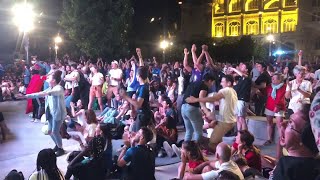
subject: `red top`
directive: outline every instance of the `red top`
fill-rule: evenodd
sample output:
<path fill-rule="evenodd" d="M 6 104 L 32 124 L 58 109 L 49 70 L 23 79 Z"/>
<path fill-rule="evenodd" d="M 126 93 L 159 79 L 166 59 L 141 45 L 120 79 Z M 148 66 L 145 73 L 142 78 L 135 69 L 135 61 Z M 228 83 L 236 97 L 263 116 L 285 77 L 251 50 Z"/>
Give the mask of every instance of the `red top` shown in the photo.
<path fill-rule="evenodd" d="M 205 161 L 194 161 L 190 160 L 188 163 L 189 163 L 189 168 L 192 169 L 196 168 L 196 167 L 204 162 Z"/>
<path fill-rule="evenodd" d="M 34 93 L 39 92 L 42 90 L 45 79 L 46 81 L 46 76 L 42 76 L 38 74 L 34 74 L 36 75 L 33 75 L 28 86 L 26 90 L 26 94 L 30 94 Z M 26 114 L 27 114 L 33 111 L 32 100 L 33 99 L 29 99 L 27 100 L 28 104 L 27 102 Z"/>
<path fill-rule="evenodd" d="M 263 170 L 262 169 L 261 164 L 261 158 L 260 154 L 257 153 L 252 150 L 247 150 L 244 155 L 245 159 L 247 160 L 248 166 L 256 169 L 259 171 Z M 232 146 L 237 150 L 238 150 L 238 145 L 235 141 Z"/>
<path fill-rule="evenodd" d="M 286 110 L 285 101 L 286 84 L 284 84 L 281 88 L 276 91 L 276 97 L 274 100 L 271 96 L 272 90 L 272 86 L 270 85 L 266 87 L 267 96 L 266 109 L 271 110 L 269 111 L 274 111 L 275 106 L 276 107 L 280 108 L 278 109 L 284 111 Z"/>

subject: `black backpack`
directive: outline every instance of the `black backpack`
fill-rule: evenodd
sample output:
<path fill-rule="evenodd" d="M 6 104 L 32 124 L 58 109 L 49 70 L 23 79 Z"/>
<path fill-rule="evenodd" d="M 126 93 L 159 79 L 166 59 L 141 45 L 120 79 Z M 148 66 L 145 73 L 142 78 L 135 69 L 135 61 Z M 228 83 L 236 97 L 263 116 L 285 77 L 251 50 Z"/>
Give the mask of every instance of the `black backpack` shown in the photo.
<path fill-rule="evenodd" d="M 78 71 L 78 72 L 80 76 L 79 83 L 78 82 L 79 88 L 79 89 L 83 89 L 87 88 L 91 86 L 89 82 L 85 79 L 84 74 L 82 72 Z"/>

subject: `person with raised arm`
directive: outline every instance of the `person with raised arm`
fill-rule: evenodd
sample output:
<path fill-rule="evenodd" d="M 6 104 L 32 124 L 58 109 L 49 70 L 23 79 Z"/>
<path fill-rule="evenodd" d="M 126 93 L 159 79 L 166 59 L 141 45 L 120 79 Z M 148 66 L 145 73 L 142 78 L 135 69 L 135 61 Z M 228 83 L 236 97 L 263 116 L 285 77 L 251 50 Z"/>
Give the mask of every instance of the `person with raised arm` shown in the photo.
<path fill-rule="evenodd" d="M 141 127 L 145 127 L 152 123 L 153 119 L 152 113 L 149 102 L 149 92 L 148 73 L 148 69 L 144 64 L 141 53 L 141 49 L 137 47 L 136 51 L 139 58 L 139 64 L 140 66 L 137 72 L 137 79 L 140 85 L 139 86 L 136 93 L 136 99 L 134 99 L 128 96 L 124 89 L 120 89 L 119 95 L 120 93 L 120 95 L 124 100 L 129 102 L 137 111 L 137 116 L 132 129 L 136 133 Z"/>

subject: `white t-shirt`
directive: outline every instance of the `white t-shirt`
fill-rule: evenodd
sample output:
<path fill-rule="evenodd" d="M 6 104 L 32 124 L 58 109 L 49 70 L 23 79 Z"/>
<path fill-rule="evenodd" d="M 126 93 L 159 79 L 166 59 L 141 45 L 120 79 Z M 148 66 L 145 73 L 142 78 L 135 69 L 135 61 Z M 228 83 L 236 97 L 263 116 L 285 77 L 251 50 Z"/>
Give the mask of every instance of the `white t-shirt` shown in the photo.
<path fill-rule="evenodd" d="M 66 78 L 74 78 L 75 76 L 76 80 L 74 82 L 74 87 L 78 87 L 78 83 L 80 79 L 80 75 L 79 72 L 75 71 L 73 71 L 69 74 L 65 75 Z M 65 85 L 65 89 L 71 89 L 72 87 L 72 82 L 70 81 L 66 81 Z"/>
<path fill-rule="evenodd" d="M 210 180 L 214 179 L 218 177 L 219 173 L 220 172 L 224 170 L 230 171 L 231 172 L 235 174 L 242 180 L 244 179 L 244 177 L 241 171 L 236 163 L 230 160 L 230 161 L 220 164 L 218 160 L 215 164 L 215 167 L 219 170 L 213 170 L 206 173 L 201 174 L 203 180 Z"/>
<path fill-rule="evenodd" d="M 227 123 L 235 123 L 236 121 L 235 111 L 238 99 L 236 91 L 233 88 L 227 87 L 222 89 L 217 93 L 222 93 L 224 97 L 224 98 L 221 99 L 219 103 L 219 121 Z"/>
<path fill-rule="evenodd" d="M 184 78 L 180 75 L 178 78 L 178 95 L 182 95 L 183 90 L 184 86 Z"/>
<path fill-rule="evenodd" d="M 288 82 L 292 84 L 291 97 L 288 108 L 293 110 L 293 112 L 296 112 L 301 108 L 302 104 L 310 104 L 310 98 L 305 98 L 298 90 L 298 85 L 296 81 L 297 80 L 291 80 L 293 81 Z M 312 85 L 310 81 L 304 80 L 303 80 L 300 86 L 300 89 L 307 92 L 312 92 Z M 289 91 L 289 86 L 287 86 L 286 89 L 286 91 Z"/>
<path fill-rule="evenodd" d="M 42 180 L 49 180 L 49 178 L 46 172 L 44 172 L 46 171 L 41 169 L 40 171 L 33 172 L 31 176 L 30 175 L 29 180 L 38 180 L 38 174 L 40 178 Z M 56 180 L 62 180 L 66 179 L 64 178 L 62 173 L 60 170 L 61 174 L 61 175 L 59 179 Z"/>
<path fill-rule="evenodd" d="M 85 138 L 89 137 L 93 137 L 95 136 L 95 132 L 96 130 L 97 124 L 93 123 L 89 124 L 87 124 L 87 127 L 86 125 L 84 132 L 84 136 Z"/>
<path fill-rule="evenodd" d="M 119 81 L 117 81 L 111 78 L 112 77 L 118 79 L 122 78 L 122 70 L 118 68 L 119 69 L 112 69 L 109 71 L 110 81 L 110 85 L 113 86 L 117 86 L 119 85 Z"/>
<path fill-rule="evenodd" d="M 104 81 L 103 80 L 103 74 L 99 72 L 95 74 L 91 77 L 92 86 L 93 85 L 94 86 L 98 86 L 102 85 Z"/>

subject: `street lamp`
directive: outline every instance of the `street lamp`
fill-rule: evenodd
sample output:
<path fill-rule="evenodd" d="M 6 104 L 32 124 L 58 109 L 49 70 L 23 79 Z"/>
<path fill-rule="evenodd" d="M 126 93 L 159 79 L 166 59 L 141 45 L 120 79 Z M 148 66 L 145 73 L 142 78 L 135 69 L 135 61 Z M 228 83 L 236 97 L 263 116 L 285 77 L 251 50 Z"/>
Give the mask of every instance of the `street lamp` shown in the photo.
<path fill-rule="evenodd" d="M 23 3 L 15 4 L 12 9 L 13 15 L 14 15 L 13 20 L 14 24 L 18 27 L 19 31 L 23 33 L 23 41 L 26 53 L 26 60 L 28 65 L 29 63 L 29 40 L 28 33 L 32 30 L 34 29 L 35 11 L 34 13 L 32 5 L 25 1 Z"/>
<path fill-rule="evenodd" d="M 271 34 L 267 36 L 267 40 L 269 41 L 269 57 L 273 56 L 272 55 L 271 49 L 271 45 L 274 41 L 274 36 Z"/>
<path fill-rule="evenodd" d="M 55 48 L 55 53 L 56 57 L 55 57 L 57 61 L 58 49 L 59 49 L 58 44 L 60 44 L 62 42 L 62 38 L 58 35 L 58 36 L 54 38 L 55 45 L 54 50 Z"/>
<path fill-rule="evenodd" d="M 165 62 L 165 51 L 167 47 L 168 49 L 169 43 L 169 42 L 165 40 L 162 40 L 160 43 L 160 47 L 163 51 L 163 62 Z"/>

